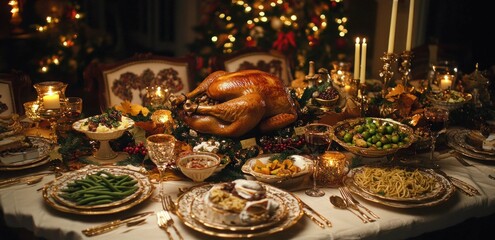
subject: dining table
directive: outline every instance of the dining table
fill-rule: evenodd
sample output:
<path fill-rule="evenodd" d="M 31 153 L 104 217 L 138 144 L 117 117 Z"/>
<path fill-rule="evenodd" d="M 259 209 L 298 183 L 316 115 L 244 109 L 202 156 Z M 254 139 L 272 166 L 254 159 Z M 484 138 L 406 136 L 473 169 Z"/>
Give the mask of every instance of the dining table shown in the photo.
<path fill-rule="evenodd" d="M 442 171 L 449 176 L 462 180 L 478 190 L 480 195 L 470 196 L 458 189 L 446 200 L 440 204 L 410 208 L 398 208 L 374 202 L 355 196 L 361 204 L 373 211 L 379 218 L 372 222 L 364 223 L 349 211 L 335 207 L 329 201 L 329 196 L 340 195 L 338 188 L 321 186 L 325 193 L 324 197 L 312 197 L 305 194 L 304 190 L 312 185 L 309 178 L 296 185 L 283 188 L 282 191 L 287 191 L 297 198 L 303 207 L 308 206 L 331 222 L 331 226 L 320 227 L 304 214 L 296 218 L 297 222 L 279 231 L 269 231 L 265 234 L 246 235 L 241 238 L 264 239 L 404 239 L 415 238 L 424 234 L 456 226 L 468 220 L 492 216 L 495 212 L 495 165 L 488 161 L 465 159 L 468 165 L 461 164 L 448 148 L 438 150 L 435 154 L 438 159 L 437 163 Z M 43 239 L 122 239 L 167 239 L 167 233 L 157 225 L 156 214 L 147 215 L 144 221 L 132 226 L 122 226 L 106 233 L 90 237 L 84 235 L 81 231 L 87 228 L 147 211 L 158 212 L 163 209 L 161 203 L 153 197 L 151 197 L 127 210 L 109 214 L 87 215 L 60 211 L 47 204 L 43 196 L 43 186 L 56 178 L 55 174 L 47 174 L 40 182 L 31 184 L 14 184 L 0 189 L 0 207 L 2 220 L 8 228 L 28 230 L 33 236 Z M 177 229 L 185 239 L 223 239 L 221 237 L 195 230 L 175 214 L 170 214 Z M 183 192 L 199 184 L 186 178 L 175 180 L 162 181 L 164 192 L 176 201 Z M 48 164 L 18 171 L 6 171 L 0 172 L 2 178 L 48 171 Z M 375 161 L 375 158 L 359 157 L 361 162 Z M 428 153 L 419 153 L 415 158 L 426 158 Z M 349 159 L 356 157 L 351 153 L 345 152 Z M 155 185 L 155 196 L 160 188 Z"/>

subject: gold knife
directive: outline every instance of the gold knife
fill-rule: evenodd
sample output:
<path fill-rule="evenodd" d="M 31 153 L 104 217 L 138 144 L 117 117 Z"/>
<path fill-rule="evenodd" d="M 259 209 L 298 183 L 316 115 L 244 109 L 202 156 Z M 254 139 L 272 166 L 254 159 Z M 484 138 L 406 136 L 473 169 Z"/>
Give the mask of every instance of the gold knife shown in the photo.
<path fill-rule="evenodd" d="M 303 210 L 304 214 L 308 217 L 319 226 L 322 228 L 325 228 L 325 224 L 319 220 L 315 218 L 316 217 L 312 214 L 308 212 L 308 210 L 303 208 Z"/>
<path fill-rule="evenodd" d="M 301 201 L 303 205 L 304 208 L 306 208 L 317 216 L 322 220 L 323 220 L 328 227 L 332 227 L 332 223 L 326 218 L 322 215 L 316 211 L 308 205 L 305 203 Z"/>
<path fill-rule="evenodd" d="M 99 235 L 110 231 L 115 229 L 124 224 L 137 220 L 154 213 L 154 211 L 149 211 L 147 212 L 139 213 L 126 218 L 113 221 L 96 226 L 92 227 L 82 230 L 83 234 L 89 237 Z"/>

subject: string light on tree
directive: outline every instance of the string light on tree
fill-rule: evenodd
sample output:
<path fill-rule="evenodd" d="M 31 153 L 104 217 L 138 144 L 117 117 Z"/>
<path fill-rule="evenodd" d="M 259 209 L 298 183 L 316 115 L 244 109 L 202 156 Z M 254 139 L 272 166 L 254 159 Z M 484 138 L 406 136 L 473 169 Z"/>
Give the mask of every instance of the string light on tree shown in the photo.
<path fill-rule="evenodd" d="M 200 4 L 203 4 L 201 16 L 202 16 L 196 29 L 199 37 L 189 46 L 190 52 L 201 53 L 198 57 L 203 59 L 199 62 L 206 63 L 198 66 L 198 71 L 205 75 L 197 75 L 200 82 L 208 73 L 210 59 L 217 55 L 233 53 L 246 47 L 255 47 L 266 50 L 277 50 L 288 56 L 295 70 L 306 71 L 306 65 L 311 59 L 323 66 L 329 65 L 331 61 L 349 54 L 349 44 L 347 24 L 348 20 L 344 13 L 344 7 L 343 0 L 307 0 L 297 1 L 279 0 L 225 1 L 205 0 Z"/>

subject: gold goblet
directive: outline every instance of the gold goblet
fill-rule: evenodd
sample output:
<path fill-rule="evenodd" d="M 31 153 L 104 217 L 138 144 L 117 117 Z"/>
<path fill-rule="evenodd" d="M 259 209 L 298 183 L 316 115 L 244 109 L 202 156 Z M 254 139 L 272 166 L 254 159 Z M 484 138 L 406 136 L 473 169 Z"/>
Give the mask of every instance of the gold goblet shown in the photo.
<path fill-rule="evenodd" d="M 163 194 L 162 180 L 165 172 L 175 161 L 175 150 L 176 140 L 174 136 L 169 134 L 156 134 L 149 136 L 146 140 L 147 145 L 146 147 L 150 158 L 157 167 L 159 172 L 159 180 L 160 192 L 159 197 Z"/>
<path fill-rule="evenodd" d="M 26 102 L 23 104 L 26 116 L 28 118 L 34 123 L 35 136 L 39 136 L 41 135 L 39 130 L 39 124 L 41 120 L 41 118 L 38 111 L 39 107 L 39 105 L 37 101 L 28 101 L 30 102 Z"/>

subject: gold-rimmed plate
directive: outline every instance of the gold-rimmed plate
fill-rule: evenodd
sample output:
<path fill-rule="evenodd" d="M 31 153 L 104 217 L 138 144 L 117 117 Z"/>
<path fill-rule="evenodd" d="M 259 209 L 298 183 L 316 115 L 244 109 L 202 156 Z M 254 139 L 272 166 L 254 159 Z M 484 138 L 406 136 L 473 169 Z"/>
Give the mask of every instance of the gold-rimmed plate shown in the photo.
<path fill-rule="evenodd" d="M 109 208 L 116 207 L 127 203 L 134 200 L 141 195 L 145 187 L 141 178 L 141 173 L 129 169 L 121 168 L 94 168 L 83 172 L 73 172 L 68 174 L 64 178 L 60 178 L 53 182 L 52 187 L 53 191 L 51 197 L 55 199 L 57 202 L 70 208 L 77 209 L 88 210 L 92 209 Z M 136 185 L 138 188 L 135 192 L 124 198 L 114 201 L 110 203 L 90 205 L 80 205 L 73 201 L 68 200 L 60 196 L 65 193 L 61 190 L 66 188 L 77 180 L 85 179 L 89 175 L 97 173 L 101 171 L 105 171 L 116 176 L 126 175 L 136 181 Z"/>
<path fill-rule="evenodd" d="M 38 156 L 34 158 L 27 159 L 23 161 L 15 162 L 16 163 L 6 164 L 0 163 L 0 171 L 5 170 L 5 171 L 16 170 L 21 170 L 36 167 L 44 164 L 50 161 L 49 155 L 51 150 L 52 150 L 53 146 L 51 141 L 45 138 L 41 137 L 27 136 L 28 140 L 32 143 L 34 148 L 36 148 L 38 152 Z"/>
<path fill-rule="evenodd" d="M 277 223 L 272 225 L 269 227 L 261 228 L 254 230 L 233 231 L 228 229 L 223 230 L 209 227 L 198 221 L 193 216 L 193 212 L 192 207 L 195 200 L 200 198 L 214 185 L 201 185 L 193 188 L 183 194 L 177 201 L 177 215 L 182 222 L 187 226 L 195 230 L 204 234 L 218 237 L 231 238 L 250 238 L 264 236 L 279 232 L 288 229 L 299 221 L 303 214 L 301 202 L 295 197 L 289 193 L 280 189 L 267 184 L 262 183 L 265 187 L 268 194 L 277 197 L 282 200 L 287 212 L 286 216 Z"/>
<path fill-rule="evenodd" d="M 445 192 L 444 177 L 436 173 L 430 169 L 405 168 L 391 167 L 358 167 L 351 170 L 346 176 L 353 185 L 361 191 L 375 198 L 391 201 L 418 202 L 425 202 L 437 198 Z M 385 194 L 384 189 L 390 189 L 391 192 L 396 194 Z M 372 189 L 374 185 L 373 180 L 380 186 L 376 189 Z M 385 178 L 384 182 L 378 183 L 381 177 Z M 406 189 L 411 190 L 408 195 Z M 386 180 L 386 178 L 395 179 L 393 180 Z M 399 180 L 403 183 L 398 184 Z M 412 188 L 418 188 L 414 190 L 414 192 Z"/>
<path fill-rule="evenodd" d="M 447 178 L 440 174 L 435 173 L 431 170 L 436 179 L 439 181 L 442 186 L 442 189 L 436 197 L 429 198 L 422 201 L 402 201 L 388 200 L 368 193 L 364 191 L 358 187 L 356 185 L 351 177 L 345 177 L 343 181 L 344 185 L 348 187 L 351 192 L 361 197 L 366 200 L 377 203 L 387 206 L 395 208 L 415 208 L 430 207 L 438 205 L 445 202 L 450 199 L 456 190 L 454 186 Z"/>
<path fill-rule="evenodd" d="M 208 216 L 205 208 L 209 207 L 204 203 L 204 194 L 200 197 L 194 200 L 191 204 L 191 214 L 194 219 L 202 224 L 207 227 L 216 229 L 220 230 L 237 231 L 253 231 L 272 226 L 278 223 L 285 217 L 287 213 L 287 209 L 284 204 L 284 201 L 279 197 L 267 192 L 267 197 L 276 201 L 279 205 L 277 210 L 267 221 L 260 223 L 252 225 L 248 225 L 244 226 L 236 225 L 222 224 L 217 222 L 211 221 L 211 216 Z"/>
<path fill-rule="evenodd" d="M 475 148 L 466 142 L 467 135 L 473 130 L 463 129 L 449 129 L 446 134 L 448 140 L 447 145 L 453 149 L 458 153 L 462 155 L 476 160 L 489 161 L 495 161 L 495 155 L 489 154 L 481 151 L 475 151 L 471 148 Z"/>
<path fill-rule="evenodd" d="M 141 203 L 150 197 L 154 190 L 154 186 L 151 182 L 148 176 L 140 172 L 124 167 L 115 166 L 113 167 L 90 166 L 65 174 L 53 181 L 46 184 L 45 185 L 42 190 L 43 199 L 49 206 L 57 210 L 64 212 L 82 215 L 100 215 L 117 213 L 131 208 Z M 124 173 L 131 174 L 141 182 L 143 188 L 137 196 L 131 200 L 119 205 L 100 208 L 81 209 L 68 206 L 58 201 L 53 197 L 58 188 L 57 181 L 65 181 L 64 178 L 70 178 L 75 174 L 86 175 L 86 171 L 92 171 L 93 169 L 104 170 L 117 174 Z"/>

